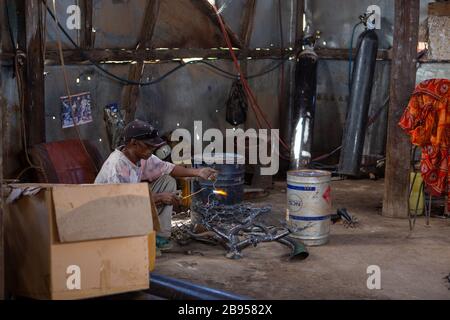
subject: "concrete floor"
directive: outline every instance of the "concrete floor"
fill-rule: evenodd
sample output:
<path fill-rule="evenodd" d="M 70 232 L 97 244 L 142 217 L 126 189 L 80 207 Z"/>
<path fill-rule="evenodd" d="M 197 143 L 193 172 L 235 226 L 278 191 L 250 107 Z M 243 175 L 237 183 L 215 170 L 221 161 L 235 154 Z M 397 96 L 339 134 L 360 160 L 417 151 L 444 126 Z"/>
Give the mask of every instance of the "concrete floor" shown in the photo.
<path fill-rule="evenodd" d="M 333 204 L 334 209 L 346 207 L 350 213 L 358 218 L 360 225 L 355 229 L 346 229 L 341 223 L 331 226 L 330 243 L 324 246 L 309 248 L 310 256 L 304 261 L 286 262 L 288 248 L 276 243 L 266 243 L 243 250 L 244 258 L 240 260 L 231 260 L 224 258 L 224 249 L 195 242 L 183 247 L 176 247 L 173 253 L 166 253 L 157 260 L 155 272 L 196 283 L 257 299 L 450 299 L 450 284 L 443 278 L 450 274 L 450 220 L 431 219 L 431 226 L 427 227 L 424 218 L 418 218 L 414 232 L 410 235 L 408 220 L 385 218 L 380 215 L 383 192 L 383 181 L 354 180 L 332 182 Z M 272 203 L 273 209 L 270 218 L 275 221 L 285 217 L 285 183 L 277 183 L 269 197 L 257 202 L 263 204 Z M 369 290 L 366 284 L 368 276 L 366 272 L 369 265 L 378 265 L 381 269 L 381 290 Z M 192 255 L 184 254 L 188 250 L 192 251 Z"/>

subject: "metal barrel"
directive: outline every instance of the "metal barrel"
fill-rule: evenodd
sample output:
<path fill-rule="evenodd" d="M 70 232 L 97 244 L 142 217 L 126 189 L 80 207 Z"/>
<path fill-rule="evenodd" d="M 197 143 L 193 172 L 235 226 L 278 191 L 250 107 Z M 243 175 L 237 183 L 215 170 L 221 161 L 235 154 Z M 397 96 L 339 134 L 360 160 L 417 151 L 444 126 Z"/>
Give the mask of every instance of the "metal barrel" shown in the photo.
<path fill-rule="evenodd" d="M 219 153 L 206 157 L 199 155 L 194 156 L 194 168 L 200 168 L 209 167 L 218 171 L 217 181 L 212 181 L 200 179 L 193 182 L 193 193 L 203 190 L 193 197 L 191 207 L 191 216 L 193 223 L 199 223 L 198 216 L 196 212 L 196 207 L 207 204 L 210 201 L 217 201 L 219 205 L 234 205 L 242 202 L 244 195 L 245 167 L 245 158 L 241 155 L 230 153 Z M 223 194 L 214 194 L 213 191 L 223 191 Z"/>
<path fill-rule="evenodd" d="M 287 221 L 296 231 L 290 236 L 299 239 L 307 246 L 316 246 L 326 244 L 329 239 L 331 215 L 331 173 L 326 171 L 312 170 L 295 170 L 287 172 Z"/>
<path fill-rule="evenodd" d="M 224 205 L 233 205 L 242 202 L 244 194 L 244 179 L 245 173 L 244 160 L 243 156 L 230 153 L 221 154 L 223 153 L 207 157 L 194 156 L 194 167 L 197 168 L 209 167 L 218 171 L 217 181 L 212 181 L 200 179 L 200 180 L 194 182 L 194 192 L 204 188 L 205 190 L 194 197 L 194 202 L 199 201 L 205 204 L 208 202 L 208 199 L 214 189 L 226 192 L 226 195 L 215 195 L 209 198 L 209 200 L 215 200 Z"/>

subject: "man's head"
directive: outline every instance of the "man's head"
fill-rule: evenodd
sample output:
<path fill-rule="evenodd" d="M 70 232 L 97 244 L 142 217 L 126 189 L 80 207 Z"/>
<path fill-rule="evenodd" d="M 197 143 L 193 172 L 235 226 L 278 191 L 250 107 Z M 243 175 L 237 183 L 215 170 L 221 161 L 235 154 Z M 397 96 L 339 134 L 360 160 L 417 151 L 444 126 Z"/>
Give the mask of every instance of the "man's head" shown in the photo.
<path fill-rule="evenodd" d="M 147 160 L 152 154 L 156 149 L 165 144 L 165 141 L 159 137 L 158 132 L 155 128 L 148 123 L 140 120 L 134 120 L 127 125 L 124 129 L 124 138 L 126 147 L 128 151 L 133 153 L 137 158 Z"/>

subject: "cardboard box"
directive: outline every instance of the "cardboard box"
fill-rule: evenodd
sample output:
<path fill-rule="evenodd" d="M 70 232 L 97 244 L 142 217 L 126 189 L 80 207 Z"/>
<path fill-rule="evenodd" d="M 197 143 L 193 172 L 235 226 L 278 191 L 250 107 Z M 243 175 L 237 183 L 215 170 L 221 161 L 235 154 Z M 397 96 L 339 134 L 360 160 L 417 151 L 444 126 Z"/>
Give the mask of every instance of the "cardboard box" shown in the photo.
<path fill-rule="evenodd" d="M 22 191 L 20 197 L 7 206 L 5 218 L 6 256 L 8 289 L 13 295 L 38 299 L 80 299 L 148 289 L 149 285 L 149 268 L 154 266 L 155 252 L 155 235 L 153 230 L 151 206 L 147 184 L 99 185 L 13 185 L 16 195 Z"/>

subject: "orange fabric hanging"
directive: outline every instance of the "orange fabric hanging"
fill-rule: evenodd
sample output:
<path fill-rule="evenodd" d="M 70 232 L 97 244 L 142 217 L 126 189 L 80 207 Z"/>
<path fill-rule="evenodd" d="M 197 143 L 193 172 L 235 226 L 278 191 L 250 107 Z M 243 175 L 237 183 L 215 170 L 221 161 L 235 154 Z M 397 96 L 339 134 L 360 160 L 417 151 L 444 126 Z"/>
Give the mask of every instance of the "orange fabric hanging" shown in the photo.
<path fill-rule="evenodd" d="M 422 148 L 421 169 L 421 174 L 425 184 L 430 192 L 434 195 L 438 196 L 445 192 L 449 194 L 447 206 L 450 210 L 450 192 L 449 187 L 450 177 L 448 167 L 450 156 L 449 152 L 450 134 L 450 80 L 446 79 L 432 79 L 420 83 L 416 88 L 404 113 L 398 125 L 405 130 L 411 137 L 411 142 L 416 145 Z"/>

